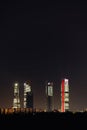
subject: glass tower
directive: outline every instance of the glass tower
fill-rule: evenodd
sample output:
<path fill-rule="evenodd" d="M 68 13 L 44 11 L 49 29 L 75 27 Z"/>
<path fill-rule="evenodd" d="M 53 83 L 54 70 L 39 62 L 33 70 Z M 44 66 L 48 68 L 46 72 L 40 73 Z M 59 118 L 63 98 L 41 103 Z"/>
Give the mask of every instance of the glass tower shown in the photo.
<path fill-rule="evenodd" d="M 19 85 L 20 84 L 16 83 L 14 85 L 14 95 L 13 104 L 13 108 L 20 108 L 20 104 L 19 91 Z"/>
<path fill-rule="evenodd" d="M 47 104 L 47 111 L 49 112 L 53 111 L 53 82 L 47 82 L 46 85 L 46 92 Z"/>
<path fill-rule="evenodd" d="M 61 85 L 61 112 L 64 112 L 69 111 L 69 80 L 67 79 L 63 79 Z"/>
<path fill-rule="evenodd" d="M 24 108 L 32 108 L 33 110 L 33 95 L 32 90 L 30 84 L 31 83 L 24 83 Z"/>

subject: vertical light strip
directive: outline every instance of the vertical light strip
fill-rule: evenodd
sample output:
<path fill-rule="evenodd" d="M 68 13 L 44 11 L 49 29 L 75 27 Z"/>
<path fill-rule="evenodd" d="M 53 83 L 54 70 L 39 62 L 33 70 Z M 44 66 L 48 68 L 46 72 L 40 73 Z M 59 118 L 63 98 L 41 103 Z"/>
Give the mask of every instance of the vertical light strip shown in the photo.
<path fill-rule="evenodd" d="M 64 94 L 64 80 L 62 80 L 61 90 L 61 94 L 62 98 L 61 96 L 62 100 L 61 104 L 62 106 L 61 107 L 61 111 L 64 112 L 65 112 L 65 108 L 64 104 L 65 106 L 64 101 L 64 97 L 65 99 Z"/>

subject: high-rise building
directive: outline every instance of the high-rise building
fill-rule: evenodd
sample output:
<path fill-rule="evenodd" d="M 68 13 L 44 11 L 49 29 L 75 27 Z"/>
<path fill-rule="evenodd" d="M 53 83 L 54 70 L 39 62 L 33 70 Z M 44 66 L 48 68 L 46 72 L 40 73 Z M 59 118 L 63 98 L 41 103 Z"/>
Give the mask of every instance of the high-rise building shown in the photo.
<path fill-rule="evenodd" d="M 24 108 L 32 108 L 33 110 L 33 94 L 32 89 L 30 85 L 30 83 L 24 83 Z"/>
<path fill-rule="evenodd" d="M 64 112 L 69 111 L 69 80 L 67 79 L 63 79 L 61 83 L 61 112 Z"/>
<path fill-rule="evenodd" d="M 14 95 L 13 104 L 13 108 L 20 108 L 20 104 L 19 91 L 19 85 L 20 84 L 16 83 L 14 85 Z"/>
<path fill-rule="evenodd" d="M 46 92 L 47 104 L 47 111 L 49 112 L 53 111 L 54 107 L 53 109 L 54 106 L 53 101 L 53 82 L 47 82 L 46 85 Z"/>

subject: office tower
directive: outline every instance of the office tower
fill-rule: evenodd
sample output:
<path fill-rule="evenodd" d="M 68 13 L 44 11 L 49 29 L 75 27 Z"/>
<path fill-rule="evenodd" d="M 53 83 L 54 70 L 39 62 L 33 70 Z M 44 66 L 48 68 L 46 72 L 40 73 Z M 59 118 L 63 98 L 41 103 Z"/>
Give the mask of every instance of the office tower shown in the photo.
<path fill-rule="evenodd" d="M 24 83 L 24 108 L 32 108 L 33 110 L 33 96 L 32 89 L 30 85 L 30 83 L 26 83 L 28 82 Z"/>
<path fill-rule="evenodd" d="M 46 85 L 46 92 L 47 104 L 47 111 L 49 112 L 53 111 L 54 104 L 53 103 L 53 82 L 47 82 Z"/>
<path fill-rule="evenodd" d="M 61 83 L 61 112 L 64 112 L 69 111 L 69 80 L 67 79 L 63 79 Z"/>
<path fill-rule="evenodd" d="M 14 95 L 13 104 L 13 108 L 20 108 L 20 104 L 19 91 L 19 85 L 20 84 L 16 83 L 14 85 Z"/>

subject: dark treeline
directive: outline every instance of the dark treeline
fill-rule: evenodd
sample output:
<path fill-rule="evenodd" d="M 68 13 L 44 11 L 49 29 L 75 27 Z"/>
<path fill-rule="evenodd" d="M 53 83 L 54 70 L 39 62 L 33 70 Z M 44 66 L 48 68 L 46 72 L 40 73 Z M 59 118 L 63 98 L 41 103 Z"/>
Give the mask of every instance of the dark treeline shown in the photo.
<path fill-rule="evenodd" d="M 72 129 L 72 128 L 75 129 L 80 129 L 84 130 L 84 128 L 87 129 L 87 112 L 80 113 L 80 112 L 73 113 L 71 112 L 60 113 L 60 112 L 40 112 L 35 113 L 21 113 L 5 114 L 1 114 L 0 117 L 0 127 L 5 128 L 3 127 L 12 128 L 10 129 L 15 128 L 17 129 L 17 127 L 28 129 L 47 129 L 47 126 L 50 130 L 52 128 L 53 130 L 58 129 L 60 130 L 64 128 L 67 129 L 67 128 Z"/>

